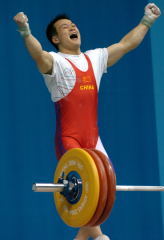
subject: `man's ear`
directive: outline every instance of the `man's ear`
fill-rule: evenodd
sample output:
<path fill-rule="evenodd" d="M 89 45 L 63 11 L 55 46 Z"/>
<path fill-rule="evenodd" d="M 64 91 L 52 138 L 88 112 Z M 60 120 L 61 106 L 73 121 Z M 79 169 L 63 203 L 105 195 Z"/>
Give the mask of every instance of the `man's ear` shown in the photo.
<path fill-rule="evenodd" d="M 58 44 L 59 42 L 58 36 L 56 35 L 55 34 L 52 38 L 52 42 L 55 44 Z"/>

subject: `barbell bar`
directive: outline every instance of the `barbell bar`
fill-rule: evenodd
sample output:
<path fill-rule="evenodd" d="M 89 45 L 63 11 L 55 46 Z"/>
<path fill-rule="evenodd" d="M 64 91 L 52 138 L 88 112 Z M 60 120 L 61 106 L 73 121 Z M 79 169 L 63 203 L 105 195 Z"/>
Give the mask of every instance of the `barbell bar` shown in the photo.
<path fill-rule="evenodd" d="M 67 182 L 66 184 L 61 184 L 45 183 L 34 183 L 32 186 L 32 190 L 35 192 L 62 192 L 66 186 Z M 164 186 L 138 186 L 122 185 L 117 185 L 116 187 L 116 191 L 164 191 Z"/>
<path fill-rule="evenodd" d="M 117 185 L 116 187 L 116 191 L 164 191 L 164 186 L 131 186 L 121 185 Z"/>

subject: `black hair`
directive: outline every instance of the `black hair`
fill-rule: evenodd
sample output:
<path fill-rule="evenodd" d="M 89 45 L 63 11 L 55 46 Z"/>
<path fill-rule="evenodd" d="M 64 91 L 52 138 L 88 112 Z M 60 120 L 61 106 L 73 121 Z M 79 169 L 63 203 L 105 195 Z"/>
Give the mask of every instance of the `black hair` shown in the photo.
<path fill-rule="evenodd" d="M 59 44 L 55 44 L 52 40 L 52 37 L 55 35 L 57 35 L 57 31 L 54 25 L 57 21 L 62 19 L 66 19 L 70 20 L 70 18 L 65 14 L 59 14 L 61 15 L 57 15 L 48 25 L 46 31 L 46 35 L 48 39 L 51 43 L 54 47 L 55 46 L 56 49 L 59 50 L 58 45 Z"/>

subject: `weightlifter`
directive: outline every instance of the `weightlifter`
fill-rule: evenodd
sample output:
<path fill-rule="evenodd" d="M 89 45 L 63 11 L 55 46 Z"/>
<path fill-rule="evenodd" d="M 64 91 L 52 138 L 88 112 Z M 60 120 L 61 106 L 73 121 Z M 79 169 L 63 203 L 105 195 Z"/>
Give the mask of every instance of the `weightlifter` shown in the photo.
<path fill-rule="evenodd" d="M 98 91 L 102 75 L 106 72 L 107 67 L 114 65 L 117 61 L 127 53 L 135 48 L 141 43 L 149 29 L 155 21 L 160 15 L 160 9 L 153 3 L 149 3 L 145 8 L 144 16 L 138 25 L 118 42 L 108 47 L 91 50 L 82 53 L 80 49 L 81 45 L 81 40 L 80 31 L 72 20 L 65 15 L 60 15 L 54 18 L 49 24 L 46 31 L 48 39 L 52 44 L 56 48 L 57 52 L 48 52 L 44 51 L 40 43 L 32 34 L 29 25 L 27 16 L 22 11 L 14 17 L 14 21 L 18 24 L 18 29 L 25 42 L 25 44 L 31 56 L 36 63 L 39 70 L 43 75 L 47 87 L 50 92 L 52 100 L 55 104 L 57 124 L 56 125 L 56 144 L 55 142 L 56 154 L 58 159 L 68 150 L 72 148 L 95 148 L 103 152 L 107 155 L 99 137 L 97 122 Z M 107 236 L 102 233 L 100 226 L 94 227 L 81 227 L 75 238 L 77 240 L 86 240 L 90 237 L 96 240 L 110 240 Z"/>

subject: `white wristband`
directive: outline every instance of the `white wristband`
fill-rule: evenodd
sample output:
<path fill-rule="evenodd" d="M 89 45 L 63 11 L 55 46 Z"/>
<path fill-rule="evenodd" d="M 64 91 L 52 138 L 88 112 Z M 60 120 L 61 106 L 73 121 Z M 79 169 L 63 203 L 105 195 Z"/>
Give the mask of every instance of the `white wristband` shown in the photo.
<path fill-rule="evenodd" d="M 28 23 L 26 23 L 26 26 L 20 27 L 19 27 L 18 31 L 19 31 L 22 37 L 26 37 L 31 34 L 31 31 Z"/>
<path fill-rule="evenodd" d="M 144 24 L 145 25 L 150 28 L 153 24 L 155 21 L 156 20 L 146 15 L 145 14 L 143 18 L 142 18 L 140 23 Z"/>

